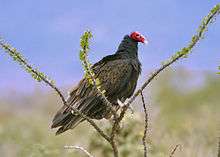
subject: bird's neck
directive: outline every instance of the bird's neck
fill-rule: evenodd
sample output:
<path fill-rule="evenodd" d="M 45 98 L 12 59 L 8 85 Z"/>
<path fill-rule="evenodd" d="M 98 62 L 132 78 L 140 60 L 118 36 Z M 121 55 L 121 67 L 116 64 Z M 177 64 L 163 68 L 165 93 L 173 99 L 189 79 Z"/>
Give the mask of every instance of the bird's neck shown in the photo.
<path fill-rule="evenodd" d="M 132 39 L 127 35 L 126 35 L 120 44 L 117 51 L 116 50 L 116 54 L 118 54 L 122 55 L 126 57 L 133 58 L 137 58 L 138 56 L 138 43 Z"/>

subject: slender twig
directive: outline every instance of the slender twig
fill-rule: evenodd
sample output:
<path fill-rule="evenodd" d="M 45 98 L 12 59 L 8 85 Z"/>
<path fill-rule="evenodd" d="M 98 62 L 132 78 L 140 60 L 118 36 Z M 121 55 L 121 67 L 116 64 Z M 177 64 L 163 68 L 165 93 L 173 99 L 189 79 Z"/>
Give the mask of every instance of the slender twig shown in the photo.
<path fill-rule="evenodd" d="M 147 157 L 147 145 L 146 141 L 148 128 L 148 113 L 146 108 L 146 104 L 144 99 L 143 92 L 141 92 L 142 103 L 143 105 L 145 116 L 145 123 L 144 134 L 142 140 L 144 148 L 144 157 Z"/>
<path fill-rule="evenodd" d="M 171 152 L 169 156 L 170 157 L 174 157 L 174 155 L 178 147 L 180 147 L 180 145 L 178 143 Z"/>
<path fill-rule="evenodd" d="M 89 153 L 86 149 L 80 146 L 64 146 L 64 149 L 77 149 L 81 151 L 87 155 L 89 157 L 95 157 Z"/>
<path fill-rule="evenodd" d="M 94 121 L 83 114 L 80 114 L 80 116 L 81 116 L 87 120 L 95 129 L 106 141 L 110 142 L 110 137 L 105 133 L 104 132 Z"/>

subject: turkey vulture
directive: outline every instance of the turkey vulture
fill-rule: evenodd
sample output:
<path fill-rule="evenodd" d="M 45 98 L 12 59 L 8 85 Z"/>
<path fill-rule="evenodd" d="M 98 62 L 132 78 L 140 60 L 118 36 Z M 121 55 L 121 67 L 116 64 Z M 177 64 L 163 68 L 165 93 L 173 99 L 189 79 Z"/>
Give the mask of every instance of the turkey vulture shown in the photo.
<path fill-rule="evenodd" d="M 98 77 L 100 81 L 101 89 L 106 91 L 105 95 L 109 101 L 113 104 L 115 108 L 119 108 L 118 100 L 124 102 L 127 98 L 131 97 L 135 90 L 137 83 L 138 78 L 141 72 L 141 64 L 138 58 L 138 42 L 145 43 L 147 42 L 144 36 L 137 32 L 133 32 L 129 35 L 125 35 L 118 48 L 115 54 L 106 56 L 101 60 L 93 65 L 92 68 L 96 78 Z M 95 87 L 88 82 L 87 78 L 83 78 L 73 90 L 71 91 L 67 100 L 67 104 L 77 109 L 84 114 L 93 119 L 99 119 L 106 118 L 106 119 L 111 117 L 111 112 L 103 102 L 100 97 Z M 85 120 L 79 115 L 75 115 L 71 113 L 71 108 L 64 105 L 56 114 L 52 122 L 51 128 L 59 127 L 56 133 L 56 135 L 60 134 L 69 129 L 73 129 L 80 123 Z"/>

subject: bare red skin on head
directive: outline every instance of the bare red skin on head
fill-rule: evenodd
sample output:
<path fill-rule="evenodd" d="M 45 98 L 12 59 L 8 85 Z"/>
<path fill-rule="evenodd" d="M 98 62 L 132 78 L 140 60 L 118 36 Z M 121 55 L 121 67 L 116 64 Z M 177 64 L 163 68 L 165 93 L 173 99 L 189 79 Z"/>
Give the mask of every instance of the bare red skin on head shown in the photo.
<path fill-rule="evenodd" d="M 146 40 L 144 36 L 138 32 L 133 32 L 130 34 L 130 38 L 131 38 L 136 41 L 138 42 L 145 43 L 145 39 Z"/>

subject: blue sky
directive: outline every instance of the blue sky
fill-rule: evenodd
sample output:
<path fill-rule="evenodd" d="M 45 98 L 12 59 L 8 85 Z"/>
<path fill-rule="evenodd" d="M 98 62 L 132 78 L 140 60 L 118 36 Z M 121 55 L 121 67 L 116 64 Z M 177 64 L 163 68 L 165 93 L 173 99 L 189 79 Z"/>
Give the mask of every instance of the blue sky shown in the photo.
<path fill-rule="evenodd" d="M 181 47 L 185 46 L 195 32 L 203 16 L 205 16 L 213 6 L 220 1 L 214 0 L 210 1 L 200 0 L 187 0 L 183 1 L 179 0 L 138 0 L 134 1 L 122 0 L 114 0 L 110 1 L 102 0 L 79 0 L 69 0 L 63 1 L 53 0 L 40 0 L 36 1 L 24 0 L 14 1 L 16 0 L 0 0 L 0 35 L 7 41 L 20 50 L 30 61 L 44 72 L 56 80 L 58 86 L 72 85 L 82 77 L 83 73 L 80 62 L 78 58 L 79 44 L 79 39 L 85 29 L 90 29 L 94 35 L 91 45 L 90 61 L 94 63 L 106 55 L 114 53 L 124 35 L 134 31 L 138 31 L 145 35 L 150 41 L 147 46 L 139 45 L 139 53 L 140 59 L 143 65 L 143 75 L 150 70 L 154 69 Z M 200 42 L 188 59 L 180 61 L 176 66 L 183 66 L 189 69 L 203 71 L 210 70 L 214 72 L 217 71 L 217 67 L 220 63 L 220 16 L 214 24 L 210 27 L 205 39 Z M 0 49 L 0 91 L 13 90 L 29 91 L 34 89 L 38 84 L 4 53 Z"/>

